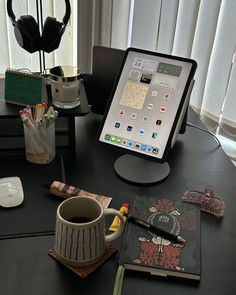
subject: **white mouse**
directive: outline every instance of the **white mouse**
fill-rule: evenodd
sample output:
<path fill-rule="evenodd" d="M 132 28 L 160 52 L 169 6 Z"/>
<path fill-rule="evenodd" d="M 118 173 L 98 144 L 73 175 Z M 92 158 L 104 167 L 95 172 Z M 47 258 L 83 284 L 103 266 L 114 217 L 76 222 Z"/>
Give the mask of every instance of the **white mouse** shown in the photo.
<path fill-rule="evenodd" d="M 19 205 L 23 202 L 24 198 L 23 188 L 22 185 L 21 181 L 19 177 L 8 177 L 4 178 L 0 178 L 0 206 L 8 208 L 10 207 L 14 207 Z"/>

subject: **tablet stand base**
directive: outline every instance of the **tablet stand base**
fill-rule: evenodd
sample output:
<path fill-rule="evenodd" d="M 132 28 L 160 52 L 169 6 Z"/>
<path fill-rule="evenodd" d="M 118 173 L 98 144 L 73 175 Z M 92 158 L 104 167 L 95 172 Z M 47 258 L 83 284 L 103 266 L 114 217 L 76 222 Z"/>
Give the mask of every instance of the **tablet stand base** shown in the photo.
<path fill-rule="evenodd" d="M 162 163 L 158 163 L 134 156 L 126 154 L 117 159 L 114 164 L 114 168 L 117 174 L 123 179 L 127 181 L 132 183 L 144 185 L 157 183 L 163 181 L 169 175 L 170 171 L 170 165 L 166 162 Z"/>

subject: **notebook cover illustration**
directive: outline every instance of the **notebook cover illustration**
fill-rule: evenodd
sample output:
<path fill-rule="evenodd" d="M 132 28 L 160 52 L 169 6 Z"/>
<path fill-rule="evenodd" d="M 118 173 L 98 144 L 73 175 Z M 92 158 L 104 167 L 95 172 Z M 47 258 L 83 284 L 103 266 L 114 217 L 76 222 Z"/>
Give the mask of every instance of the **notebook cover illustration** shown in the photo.
<path fill-rule="evenodd" d="M 148 198 L 143 196 L 136 196 L 131 207 L 130 212 L 133 216 L 160 227 L 182 237 L 187 241 L 184 244 L 175 242 L 171 242 L 144 228 L 132 222 L 127 223 L 123 239 L 119 263 L 124 265 L 126 269 L 130 269 L 147 272 L 158 275 L 165 276 L 175 276 L 199 280 L 201 273 L 200 223 L 200 209 L 198 205 L 165 199 L 159 199 L 152 197 Z"/>

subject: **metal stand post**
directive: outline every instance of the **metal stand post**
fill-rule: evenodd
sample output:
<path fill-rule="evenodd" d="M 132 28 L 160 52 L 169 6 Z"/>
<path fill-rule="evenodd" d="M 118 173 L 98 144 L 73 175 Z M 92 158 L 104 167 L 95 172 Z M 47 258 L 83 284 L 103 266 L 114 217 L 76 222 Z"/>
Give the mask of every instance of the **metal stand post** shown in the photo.
<path fill-rule="evenodd" d="M 42 33 L 43 27 L 43 15 L 42 4 L 42 0 L 36 0 L 37 19 L 38 24 L 41 32 L 39 33 Z M 45 55 L 44 51 L 39 50 L 39 61 L 40 71 L 41 73 L 45 73 Z"/>

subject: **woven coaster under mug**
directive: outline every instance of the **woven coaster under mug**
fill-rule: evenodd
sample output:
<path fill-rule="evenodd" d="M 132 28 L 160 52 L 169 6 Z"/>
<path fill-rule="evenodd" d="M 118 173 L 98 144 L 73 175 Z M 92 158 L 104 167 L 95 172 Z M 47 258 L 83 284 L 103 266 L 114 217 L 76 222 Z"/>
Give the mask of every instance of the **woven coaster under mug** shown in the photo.
<path fill-rule="evenodd" d="M 113 245 L 107 243 L 106 248 L 104 255 L 96 262 L 90 265 L 81 267 L 79 266 L 71 266 L 66 263 L 59 258 L 56 253 L 54 248 L 51 248 L 48 253 L 50 256 L 56 260 L 69 269 L 77 275 L 82 278 L 87 278 L 87 277 L 101 266 L 109 259 L 118 252 L 118 248 Z"/>

